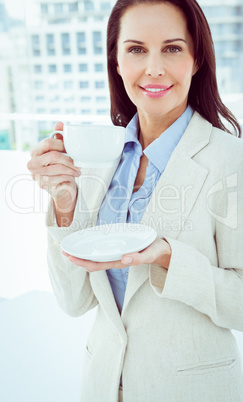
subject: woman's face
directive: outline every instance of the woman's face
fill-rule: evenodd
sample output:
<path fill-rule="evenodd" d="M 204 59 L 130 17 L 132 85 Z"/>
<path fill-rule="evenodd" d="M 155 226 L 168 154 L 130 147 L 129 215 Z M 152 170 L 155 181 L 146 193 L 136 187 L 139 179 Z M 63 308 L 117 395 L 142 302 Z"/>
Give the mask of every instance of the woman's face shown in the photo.
<path fill-rule="evenodd" d="M 187 105 L 188 94 L 193 74 L 197 71 L 194 59 L 192 39 L 187 29 L 187 24 L 183 13 L 177 8 L 169 3 L 160 3 L 148 4 L 144 3 L 129 8 L 122 17 L 120 34 L 118 40 L 117 60 L 118 64 L 117 70 L 122 78 L 128 96 L 137 107 L 139 115 L 166 117 L 175 120 L 183 113 Z"/>

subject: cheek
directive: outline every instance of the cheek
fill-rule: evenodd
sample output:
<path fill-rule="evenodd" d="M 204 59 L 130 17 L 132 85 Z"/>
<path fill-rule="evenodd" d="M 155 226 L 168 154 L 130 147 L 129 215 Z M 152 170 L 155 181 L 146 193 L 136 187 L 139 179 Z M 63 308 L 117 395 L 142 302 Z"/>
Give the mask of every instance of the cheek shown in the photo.
<path fill-rule="evenodd" d="M 135 62 L 136 61 L 130 59 L 130 57 L 122 57 L 118 58 L 118 72 L 122 78 L 124 82 L 127 82 L 127 84 L 132 84 L 132 81 L 136 81 L 136 80 L 140 74 L 141 67 L 141 63 Z"/>
<path fill-rule="evenodd" d="M 185 85 L 188 84 L 190 85 L 191 81 L 194 71 L 194 63 L 192 60 L 188 60 L 181 63 L 179 67 L 177 69 L 177 73 L 178 81 Z"/>
<path fill-rule="evenodd" d="M 123 79 L 123 82 L 129 85 L 130 84 L 132 84 L 132 82 L 134 79 L 135 78 L 134 69 L 130 67 L 130 69 L 128 65 L 124 66 L 122 64 L 119 68 L 121 78 Z"/>

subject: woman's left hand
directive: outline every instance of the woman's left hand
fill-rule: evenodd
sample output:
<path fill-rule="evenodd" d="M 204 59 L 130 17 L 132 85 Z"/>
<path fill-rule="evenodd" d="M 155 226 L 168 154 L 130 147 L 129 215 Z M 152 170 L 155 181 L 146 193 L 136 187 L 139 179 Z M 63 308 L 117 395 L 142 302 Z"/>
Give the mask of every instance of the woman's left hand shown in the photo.
<path fill-rule="evenodd" d="M 62 251 L 63 254 L 68 257 L 69 261 L 75 264 L 84 268 L 87 272 L 92 272 L 111 269 L 111 268 L 122 269 L 126 267 L 131 265 L 135 266 L 143 264 L 157 264 L 168 270 L 170 262 L 171 254 L 171 248 L 168 242 L 162 239 L 157 238 L 152 244 L 145 249 L 139 252 L 132 253 L 124 255 L 121 260 L 109 262 L 95 262 L 87 260 L 74 257 Z"/>

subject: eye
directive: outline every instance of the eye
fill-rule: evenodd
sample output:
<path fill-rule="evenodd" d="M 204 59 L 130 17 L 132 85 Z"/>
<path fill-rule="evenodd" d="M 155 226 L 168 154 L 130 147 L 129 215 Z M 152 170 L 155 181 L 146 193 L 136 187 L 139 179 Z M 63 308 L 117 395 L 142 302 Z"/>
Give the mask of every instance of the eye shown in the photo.
<path fill-rule="evenodd" d="M 144 50 L 140 47 L 135 46 L 137 47 L 132 47 L 129 49 L 129 53 L 138 54 L 144 53 Z"/>
<path fill-rule="evenodd" d="M 170 53 L 177 53 L 181 51 L 182 50 L 179 46 L 171 45 L 173 46 L 168 46 L 165 50 L 165 52 Z"/>

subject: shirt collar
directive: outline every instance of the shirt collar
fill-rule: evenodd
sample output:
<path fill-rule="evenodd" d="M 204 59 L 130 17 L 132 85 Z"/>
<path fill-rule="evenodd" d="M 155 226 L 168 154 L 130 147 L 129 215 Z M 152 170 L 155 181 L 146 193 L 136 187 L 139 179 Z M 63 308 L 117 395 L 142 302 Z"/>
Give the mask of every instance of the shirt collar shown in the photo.
<path fill-rule="evenodd" d="M 175 148 L 179 142 L 187 127 L 189 123 L 194 112 L 194 111 L 188 104 L 188 106 L 182 115 L 165 131 L 144 150 L 144 154 L 146 155 L 150 162 L 152 162 L 161 173 L 163 172 Z M 142 148 L 140 143 L 138 139 L 138 135 L 139 123 L 138 114 L 136 113 L 129 123 L 126 128 L 125 139 L 125 145 L 129 143 L 134 143 L 134 151 L 142 155 Z"/>
<path fill-rule="evenodd" d="M 179 142 L 185 131 L 192 117 L 194 110 L 189 105 L 184 113 L 165 131 L 144 150 L 144 154 L 146 155 L 150 162 L 152 162 L 161 173 L 163 172 L 174 150 Z"/>
<path fill-rule="evenodd" d="M 139 141 L 138 140 L 139 122 L 138 115 L 137 112 L 129 123 L 126 128 L 125 139 L 125 144 L 129 143 L 130 142 L 134 142 L 139 145 L 140 145 Z"/>

